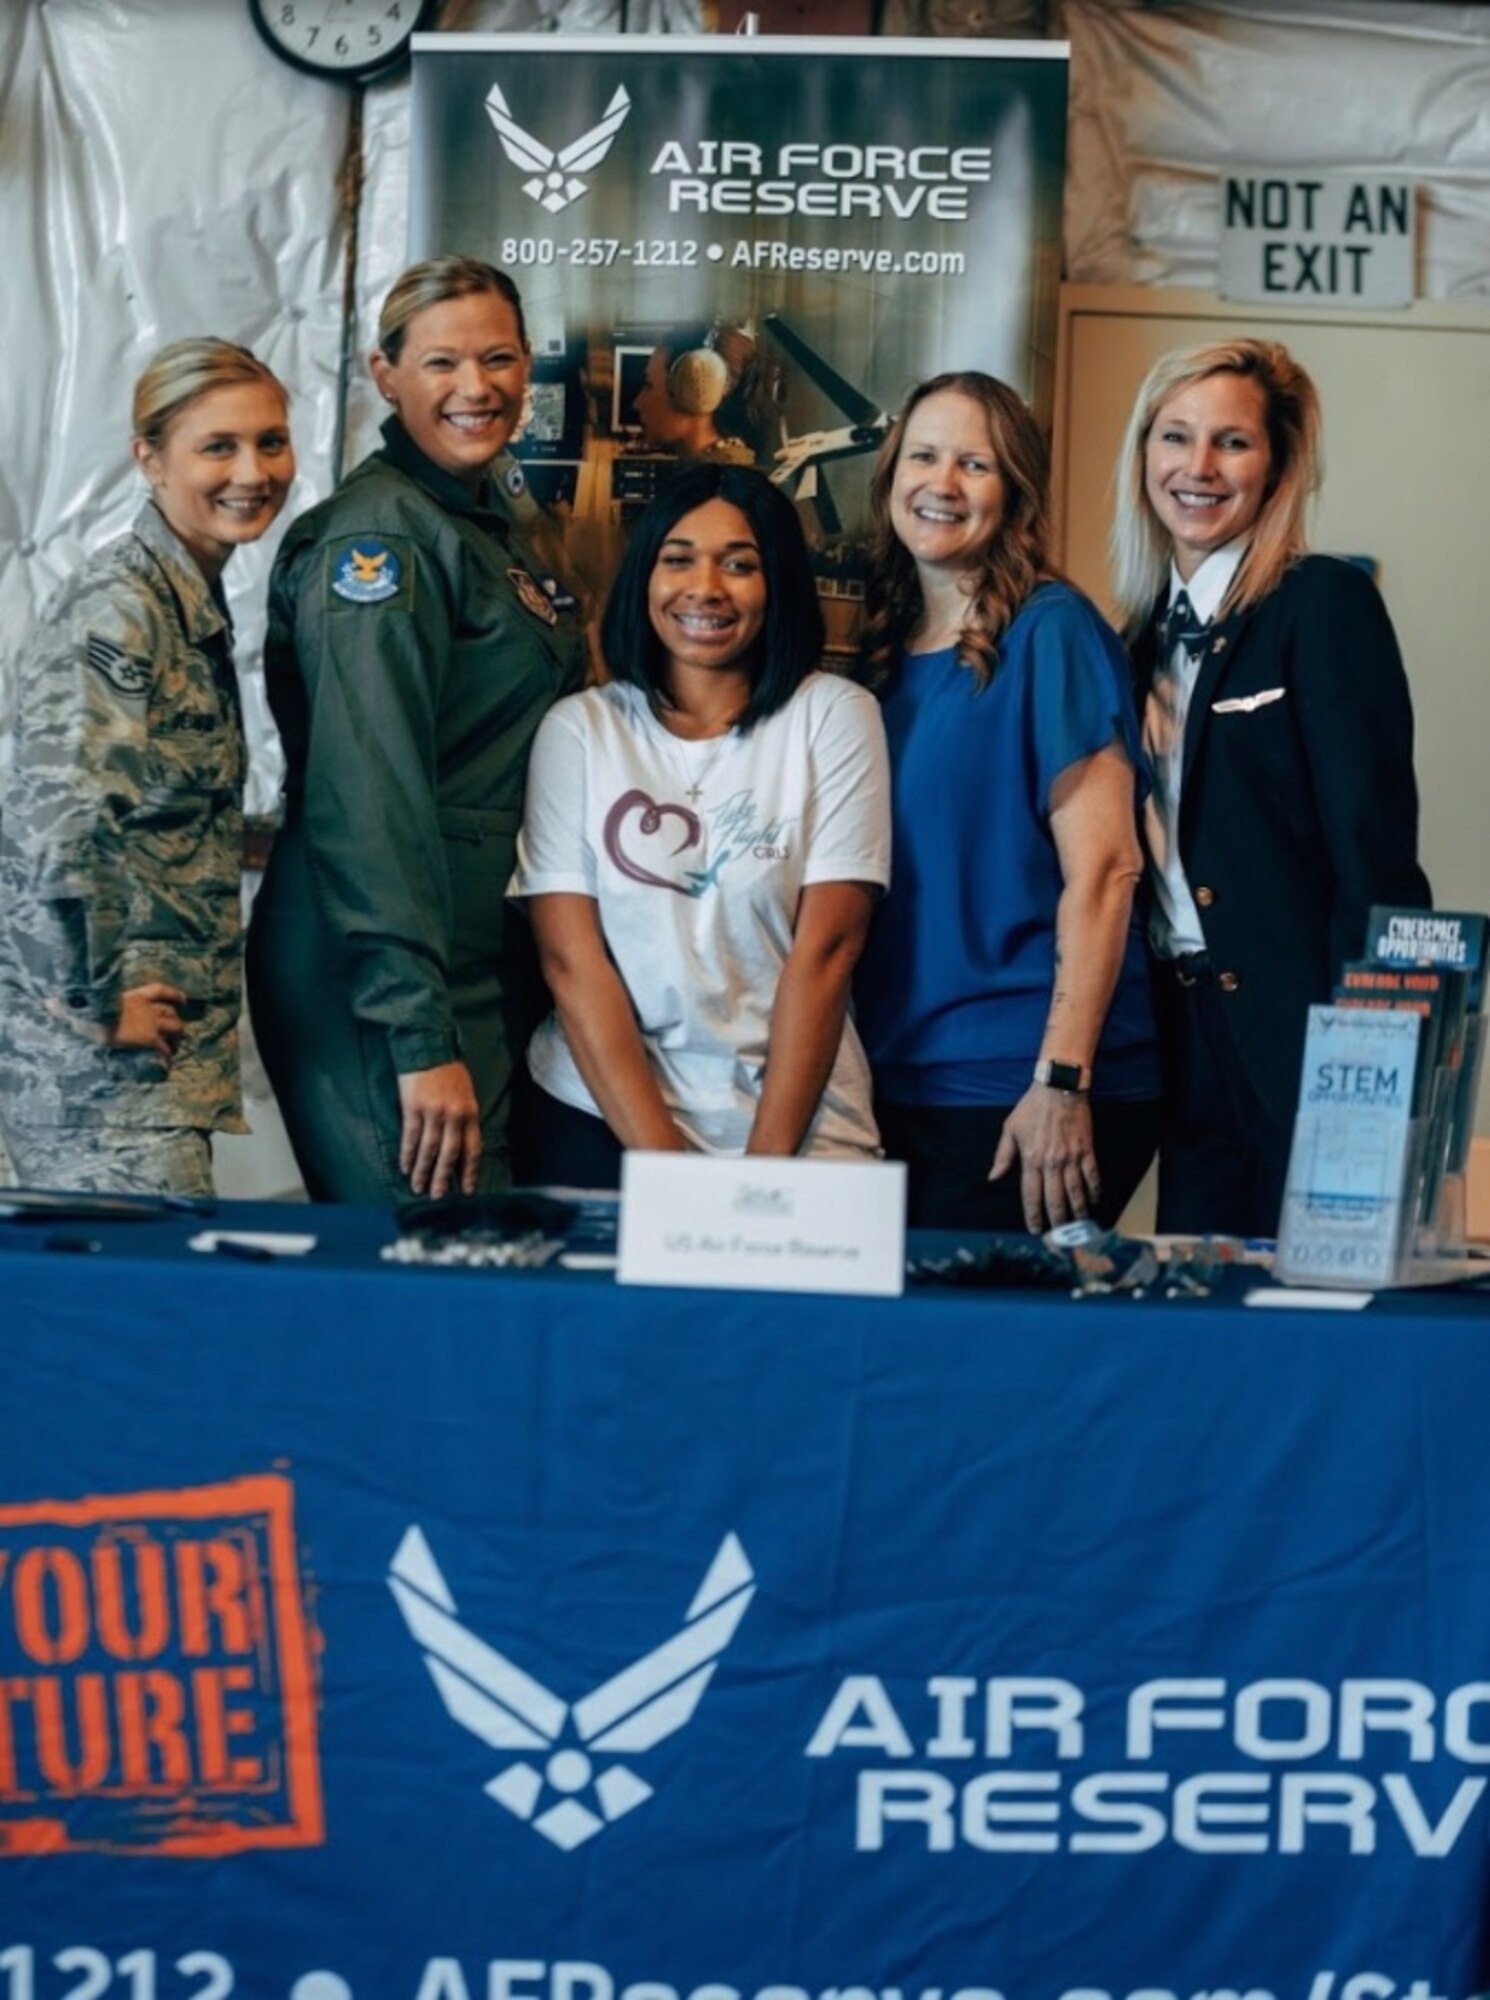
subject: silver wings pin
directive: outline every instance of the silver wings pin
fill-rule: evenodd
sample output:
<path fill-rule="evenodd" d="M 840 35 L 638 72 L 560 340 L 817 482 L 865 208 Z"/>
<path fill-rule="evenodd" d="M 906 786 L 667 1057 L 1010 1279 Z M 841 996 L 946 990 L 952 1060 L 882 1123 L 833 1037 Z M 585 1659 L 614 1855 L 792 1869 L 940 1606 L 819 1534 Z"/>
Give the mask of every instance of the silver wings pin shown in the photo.
<path fill-rule="evenodd" d="M 484 103 L 509 161 L 532 176 L 523 183 L 524 192 L 555 215 L 587 192 L 587 183 L 577 177 L 599 165 L 605 158 L 630 109 L 631 101 L 625 87 L 617 87 L 600 122 L 579 138 L 557 152 L 543 145 L 515 121 L 500 87 L 492 84 Z"/>
<path fill-rule="evenodd" d="M 388 1583 L 450 1716 L 495 1750 L 532 1751 L 542 1764 L 518 1758 L 484 1786 L 489 1796 L 563 1850 L 575 1848 L 651 1796 L 653 1788 L 614 1756 L 646 1752 L 686 1725 L 696 1709 L 756 1590 L 754 1572 L 736 1535 L 726 1534 L 677 1634 L 575 1702 L 567 1703 L 465 1627 L 420 1528 L 408 1528 L 389 1568 Z"/>
<path fill-rule="evenodd" d="M 1276 687 L 1245 696 L 1218 700 L 1212 703 L 1212 711 L 1217 714 L 1238 713 L 1250 714 L 1285 698 L 1287 691 L 1285 687 Z"/>

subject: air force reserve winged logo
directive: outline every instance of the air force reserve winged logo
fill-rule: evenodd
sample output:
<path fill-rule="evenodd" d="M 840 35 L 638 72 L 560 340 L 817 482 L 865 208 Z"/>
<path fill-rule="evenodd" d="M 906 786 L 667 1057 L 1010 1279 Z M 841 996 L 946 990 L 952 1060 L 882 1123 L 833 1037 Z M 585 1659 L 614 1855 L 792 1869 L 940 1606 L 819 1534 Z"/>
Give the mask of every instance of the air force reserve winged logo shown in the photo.
<path fill-rule="evenodd" d="M 686 1613 L 682 1630 L 580 1699 L 567 1703 L 465 1627 L 420 1528 L 409 1527 L 390 1564 L 389 1584 L 450 1716 L 495 1750 L 533 1753 L 511 1762 L 485 1786 L 487 1794 L 562 1850 L 574 1849 L 652 1796 L 653 1788 L 619 1759 L 650 1751 L 690 1721 L 756 1590 L 754 1572 L 737 1537 L 726 1535 Z"/>
<path fill-rule="evenodd" d="M 588 184 L 577 176 L 598 166 L 604 160 L 629 111 L 631 101 L 624 87 L 617 88 L 600 123 L 557 153 L 544 146 L 514 121 L 500 86 L 493 84 L 486 98 L 486 108 L 508 160 L 531 175 L 523 184 L 524 192 L 555 215 L 586 193 Z"/>

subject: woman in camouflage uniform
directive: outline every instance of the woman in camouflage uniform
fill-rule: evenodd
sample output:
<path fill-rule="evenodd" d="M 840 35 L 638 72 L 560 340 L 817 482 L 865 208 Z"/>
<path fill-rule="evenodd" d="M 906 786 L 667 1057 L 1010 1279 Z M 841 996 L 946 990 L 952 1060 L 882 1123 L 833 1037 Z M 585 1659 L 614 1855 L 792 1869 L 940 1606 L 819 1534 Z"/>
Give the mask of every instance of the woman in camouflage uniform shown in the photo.
<path fill-rule="evenodd" d="M 383 426 L 384 444 L 288 531 L 272 579 L 266 664 L 269 696 L 288 759 L 285 818 L 253 917 L 248 975 L 256 1033 L 308 1191 L 317 1199 L 392 1203 L 413 1193 L 500 1187 L 510 1179 L 507 1128 L 514 1063 L 540 1010 L 536 967 L 524 926 L 505 909 L 531 740 L 548 706 L 582 679 L 582 639 L 575 601 L 542 567 L 492 472 L 521 417 L 530 359 L 520 300 L 506 274 L 474 259 L 447 255 L 413 267 L 396 282 L 382 309 L 372 374 L 394 413 Z"/>
<path fill-rule="evenodd" d="M 20 669 L 14 767 L 0 826 L 0 1133 L 23 1184 L 90 1191 L 210 1194 L 212 1130 L 243 1131 L 237 1041 L 241 994 L 241 810 L 245 753 L 221 572 L 234 547 L 260 538 L 281 511 L 295 472 L 283 387 L 247 349 L 216 339 L 189 339 L 163 348 L 138 380 L 133 397 L 133 453 L 152 490 L 129 532 L 84 562 L 50 604 Z"/>

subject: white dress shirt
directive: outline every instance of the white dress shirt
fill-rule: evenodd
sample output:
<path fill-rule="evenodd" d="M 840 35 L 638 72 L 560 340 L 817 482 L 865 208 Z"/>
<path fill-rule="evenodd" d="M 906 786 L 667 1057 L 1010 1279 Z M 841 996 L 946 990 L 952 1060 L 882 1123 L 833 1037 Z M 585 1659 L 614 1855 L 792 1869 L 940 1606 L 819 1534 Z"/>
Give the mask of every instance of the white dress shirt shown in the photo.
<path fill-rule="evenodd" d="M 1166 660 L 1158 662 L 1143 714 L 1143 741 L 1153 770 L 1153 789 L 1144 807 L 1154 898 L 1149 921 L 1149 940 L 1158 958 L 1169 959 L 1207 949 L 1200 918 L 1181 861 L 1178 838 L 1185 735 L 1190 705 L 1204 650 L 1191 651 L 1176 638 Z M 1187 594 L 1197 623 L 1210 624 L 1227 592 L 1248 546 L 1240 538 L 1216 550 L 1205 559 L 1187 584 L 1172 563 L 1168 602 L 1172 606 L 1181 590 Z"/>

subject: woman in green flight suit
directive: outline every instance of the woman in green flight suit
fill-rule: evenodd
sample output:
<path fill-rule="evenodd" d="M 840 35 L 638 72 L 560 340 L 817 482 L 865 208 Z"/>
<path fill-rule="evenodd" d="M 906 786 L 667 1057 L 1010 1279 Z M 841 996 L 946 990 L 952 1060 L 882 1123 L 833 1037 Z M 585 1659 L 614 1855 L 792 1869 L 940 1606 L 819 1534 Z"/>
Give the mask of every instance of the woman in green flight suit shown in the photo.
<path fill-rule="evenodd" d="M 574 599 L 538 567 L 490 473 L 518 423 L 527 381 L 528 347 L 519 294 L 504 273 L 468 257 L 444 256 L 412 267 L 397 280 L 383 306 L 371 371 L 392 410 L 382 446 L 287 532 L 272 580 L 266 662 L 269 697 L 287 755 L 285 818 L 253 916 L 247 970 L 255 1030 L 308 1190 L 315 1199 L 391 1202 L 416 1194 L 502 1187 L 510 1177 L 506 1128 L 515 1056 L 520 1060 L 538 995 L 528 938 L 505 909 L 531 740 L 547 707 L 583 679 L 583 643 Z"/>

